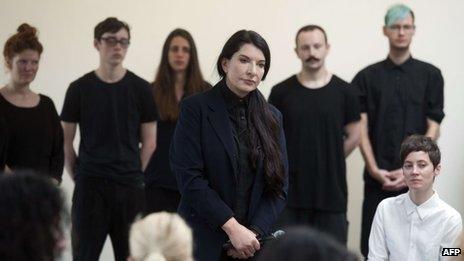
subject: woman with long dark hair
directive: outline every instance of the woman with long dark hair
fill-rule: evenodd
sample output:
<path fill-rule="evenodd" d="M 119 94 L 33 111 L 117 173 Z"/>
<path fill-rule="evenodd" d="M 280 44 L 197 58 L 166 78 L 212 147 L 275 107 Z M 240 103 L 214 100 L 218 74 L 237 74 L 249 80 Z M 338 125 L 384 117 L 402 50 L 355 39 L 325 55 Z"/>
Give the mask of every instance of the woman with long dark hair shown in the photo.
<path fill-rule="evenodd" d="M 43 48 L 38 39 L 36 28 L 24 23 L 18 27 L 17 32 L 5 42 L 3 53 L 7 70 L 10 74 L 10 80 L 4 87 L 0 88 L 0 119 L 7 129 L 1 132 L 6 132 L 7 138 L 5 166 L 6 172 L 24 169 L 32 170 L 37 173 L 53 178 L 57 183 L 61 181 L 64 160 L 63 151 L 63 133 L 57 112 L 53 102 L 49 97 L 32 91 L 30 86 L 38 71 L 40 58 Z"/>
<path fill-rule="evenodd" d="M 158 114 L 157 129 L 157 146 L 145 171 L 146 183 L 145 191 L 146 199 L 146 213 L 162 211 L 176 212 L 179 203 L 180 197 L 175 178 L 170 169 L 169 162 L 169 148 L 179 113 L 179 103 L 182 98 L 198 92 L 201 92 L 211 87 L 203 78 L 200 69 L 196 47 L 193 39 L 190 33 L 183 29 L 176 29 L 168 35 L 163 47 L 162 55 L 155 81 L 152 83 L 154 96 Z"/>
<path fill-rule="evenodd" d="M 231 257 L 243 259 L 250 258 L 260 249 L 259 238 L 268 235 L 272 226 L 285 204 L 288 186 L 286 149 L 280 114 L 277 109 L 267 103 L 263 96 L 257 89 L 260 82 L 265 78 L 270 66 L 270 52 L 266 41 L 254 31 L 241 30 L 232 35 L 223 48 L 217 62 L 217 69 L 222 79 L 209 91 L 187 98 L 182 102 L 180 115 L 171 146 L 170 160 L 182 196 L 178 212 L 191 226 L 194 232 L 195 244 L 195 257 L 199 260 L 226 260 Z M 230 240 L 228 251 L 221 246 Z"/>

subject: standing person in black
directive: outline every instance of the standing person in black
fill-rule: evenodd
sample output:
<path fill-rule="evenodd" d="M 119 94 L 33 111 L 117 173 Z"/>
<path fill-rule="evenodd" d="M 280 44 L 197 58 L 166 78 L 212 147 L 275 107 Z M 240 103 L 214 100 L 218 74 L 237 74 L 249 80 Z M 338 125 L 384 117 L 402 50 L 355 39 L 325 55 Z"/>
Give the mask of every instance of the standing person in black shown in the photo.
<path fill-rule="evenodd" d="M 196 260 L 228 260 L 230 257 L 244 259 L 251 257 L 261 248 L 257 238 L 268 235 L 276 219 L 285 205 L 287 189 L 287 164 L 285 140 L 281 123 L 281 114 L 272 106 L 268 104 L 257 88 L 260 82 L 265 78 L 270 66 L 270 51 L 264 39 L 254 31 L 241 30 L 232 35 L 224 46 L 217 62 L 217 69 L 222 79 L 211 90 L 191 96 L 181 102 L 181 111 L 170 149 L 170 162 L 182 196 L 178 212 L 191 226 L 194 234 L 195 256 Z M 230 239 L 231 247 L 227 252 L 221 247 Z"/>
<path fill-rule="evenodd" d="M 96 70 L 86 74 L 70 84 L 66 94 L 61 117 L 64 130 L 65 150 L 65 167 L 75 182 L 72 210 L 72 235 L 73 259 L 89 261 L 98 259 L 107 236 L 110 236 L 116 260 L 126 260 L 129 254 L 128 247 L 128 239 L 129 227 L 138 213 L 144 209 L 143 171 L 147 165 L 155 146 L 155 108 L 149 83 L 123 67 L 123 61 L 130 43 L 130 31 L 128 25 L 114 17 L 110 17 L 96 25 L 94 32 L 94 45 L 100 56 L 100 65 Z M 77 123 L 79 124 L 81 137 L 78 162 L 73 146 Z"/>
<path fill-rule="evenodd" d="M 6 123 L 3 117 L 4 116 L 0 116 L 0 175 L 4 172 L 6 159 L 7 149 L 7 138 Z"/>
<path fill-rule="evenodd" d="M 308 225 L 332 235 L 342 244 L 346 244 L 348 225 L 346 214 L 347 208 L 347 188 L 345 159 L 358 144 L 360 136 L 359 123 L 360 118 L 358 101 L 355 94 L 349 84 L 326 69 L 325 62 L 330 47 L 324 29 L 316 25 L 308 25 L 301 28 L 296 35 L 296 44 L 295 51 L 302 64 L 301 71 L 273 87 L 268 101 L 281 111 L 286 138 L 289 161 L 289 197 L 287 206 L 282 215 L 279 222 L 280 226 L 301 225 Z"/>
<path fill-rule="evenodd" d="M 180 195 L 174 175 L 171 171 L 169 164 L 169 149 L 179 113 L 179 103 L 182 98 L 198 92 L 201 92 L 211 87 L 203 78 L 200 69 L 196 47 L 193 39 L 190 33 L 183 29 L 175 29 L 168 36 L 163 46 L 162 55 L 155 80 L 152 84 L 158 116 L 156 134 L 156 149 L 151 158 L 145 171 L 145 195 L 146 213 L 163 211 L 176 212 L 180 201 Z"/>
<path fill-rule="evenodd" d="M 382 31 L 389 41 L 389 53 L 387 59 L 369 66 L 358 73 L 353 80 L 353 84 L 359 93 L 361 112 L 361 151 L 365 162 L 364 179 L 365 183 L 362 221 L 361 244 L 361 252 L 366 258 L 368 253 L 368 240 L 372 222 L 377 206 L 383 199 L 405 193 L 407 189 L 405 184 L 399 156 L 400 145 L 405 138 L 413 134 L 422 134 L 437 140 L 439 132 L 439 125 L 444 117 L 443 106 L 443 79 L 439 69 L 428 63 L 412 58 L 410 51 L 410 44 L 415 33 L 414 14 L 409 7 L 401 4 L 390 7 L 385 16 L 385 25 Z"/>
<path fill-rule="evenodd" d="M 63 167 L 63 135 L 58 115 L 52 100 L 47 96 L 33 92 L 30 88 L 30 84 L 34 80 L 38 70 L 40 58 L 43 48 L 37 37 L 36 29 L 27 24 L 23 24 L 18 27 L 18 32 L 7 40 L 3 52 L 6 66 L 10 74 L 10 80 L 7 85 L 0 89 L 0 121 L 2 121 L 1 131 L 5 136 L 0 137 L 4 147 L 0 148 L 5 154 L 3 160 L 6 165 L 2 167 L 0 171 L 11 172 L 23 169 L 32 170 L 37 173 L 51 177 L 57 184 L 61 182 Z"/>

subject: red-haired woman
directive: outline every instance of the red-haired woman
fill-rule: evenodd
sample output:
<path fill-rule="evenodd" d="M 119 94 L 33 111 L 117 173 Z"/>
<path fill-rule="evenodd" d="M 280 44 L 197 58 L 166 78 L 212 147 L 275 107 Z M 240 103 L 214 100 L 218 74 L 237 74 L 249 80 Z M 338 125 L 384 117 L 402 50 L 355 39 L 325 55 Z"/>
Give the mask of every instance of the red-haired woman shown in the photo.
<path fill-rule="evenodd" d="M 22 24 L 17 28 L 17 33 L 9 38 L 5 44 L 3 52 L 7 69 L 10 74 L 10 81 L 0 89 L 0 114 L 5 123 L 7 135 L 6 172 L 22 169 L 32 170 L 40 174 L 47 175 L 60 182 L 63 168 L 63 136 L 58 114 L 52 101 L 49 97 L 33 92 L 30 88 L 30 84 L 35 78 L 39 65 L 40 58 L 43 48 L 37 37 L 36 29 L 27 24 Z"/>

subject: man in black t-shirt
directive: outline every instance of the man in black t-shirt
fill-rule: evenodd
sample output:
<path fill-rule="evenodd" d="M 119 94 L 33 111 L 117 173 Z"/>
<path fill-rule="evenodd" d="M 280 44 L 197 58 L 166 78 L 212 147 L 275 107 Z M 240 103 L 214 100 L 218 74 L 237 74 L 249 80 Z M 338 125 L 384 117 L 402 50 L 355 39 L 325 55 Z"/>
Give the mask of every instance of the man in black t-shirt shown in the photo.
<path fill-rule="evenodd" d="M 137 214 L 143 210 L 144 197 L 142 172 L 155 149 L 156 115 L 154 103 L 148 82 L 142 79 L 123 67 L 122 63 L 126 54 L 130 41 L 130 31 L 127 24 L 115 18 L 108 18 L 95 26 L 94 45 L 100 56 L 100 65 L 96 70 L 86 74 L 69 85 L 66 95 L 61 116 L 64 131 L 65 165 L 67 171 L 75 181 L 72 210 L 72 232 L 73 260 L 97 261 L 108 234 L 111 239 L 116 260 L 125 260 L 129 254 L 128 247 L 128 237 L 129 227 Z M 80 130 L 79 162 L 77 160 L 73 145 L 77 123 Z"/>
<path fill-rule="evenodd" d="M 400 145 L 405 138 L 413 134 L 419 134 L 428 136 L 435 140 L 438 136 L 440 123 L 444 117 L 443 106 L 443 80 L 440 70 L 432 65 L 412 58 L 409 47 L 415 32 L 414 14 L 410 8 L 401 4 L 390 7 L 386 14 L 383 32 L 389 41 L 389 53 L 387 59 L 369 66 L 358 73 L 353 80 L 353 85 L 358 92 L 361 110 L 361 143 L 360 147 L 365 161 L 364 180 L 365 180 L 361 238 L 361 252 L 366 258 L 368 254 L 368 240 L 372 222 L 377 206 L 383 199 L 405 193 L 407 190 L 403 175 L 401 162 L 399 157 Z"/>
<path fill-rule="evenodd" d="M 274 86 L 268 100 L 282 112 L 289 162 L 289 193 L 287 207 L 280 219 L 280 226 L 307 224 L 332 235 L 342 243 L 346 245 L 348 224 L 346 218 L 347 204 L 347 190 L 345 157 L 349 155 L 357 145 L 360 137 L 359 128 L 359 105 L 352 88 L 347 88 L 349 84 L 329 72 L 325 66 L 325 61 L 329 48 L 325 31 L 320 26 L 309 25 L 300 29 L 297 34 L 295 51 L 302 64 L 302 70 L 297 74 Z"/>

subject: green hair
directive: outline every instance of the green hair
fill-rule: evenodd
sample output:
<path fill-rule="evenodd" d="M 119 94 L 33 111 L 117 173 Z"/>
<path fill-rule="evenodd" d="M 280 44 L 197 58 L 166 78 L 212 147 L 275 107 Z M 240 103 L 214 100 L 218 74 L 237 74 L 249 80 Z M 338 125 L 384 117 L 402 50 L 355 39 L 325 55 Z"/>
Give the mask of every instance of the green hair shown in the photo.
<path fill-rule="evenodd" d="M 390 26 L 397 22 L 399 20 L 406 18 L 408 14 L 410 14 L 414 21 L 414 14 L 412 10 L 407 6 L 403 4 L 397 4 L 392 6 L 388 9 L 384 19 L 385 21 L 385 26 Z"/>

